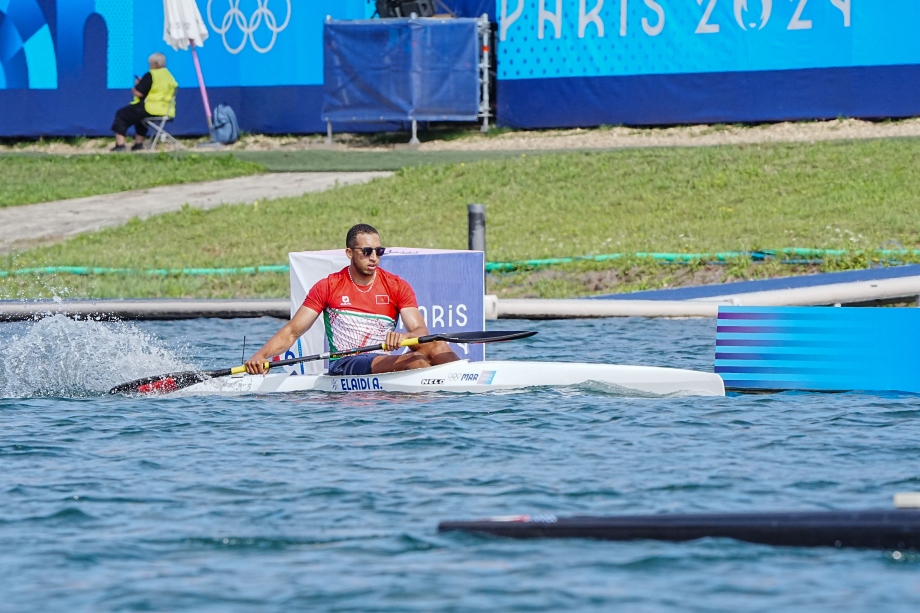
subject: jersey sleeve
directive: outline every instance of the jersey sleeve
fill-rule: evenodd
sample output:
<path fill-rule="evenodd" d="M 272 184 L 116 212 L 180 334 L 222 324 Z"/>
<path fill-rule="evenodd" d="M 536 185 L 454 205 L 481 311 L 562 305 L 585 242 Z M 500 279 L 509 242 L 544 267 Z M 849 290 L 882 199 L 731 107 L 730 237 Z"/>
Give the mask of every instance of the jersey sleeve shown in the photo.
<path fill-rule="evenodd" d="M 146 72 L 142 77 L 139 82 L 135 86 L 135 90 L 142 94 L 141 98 L 146 98 L 150 91 L 152 87 L 152 76 L 150 72 Z"/>
<path fill-rule="evenodd" d="M 304 306 L 318 313 L 322 313 L 328 303 L 330 287 L 328 278 L 324 278 L 315 284 L 310 290 L 303 303 Z"/>
<path fill-rule="evenodd" d="M 401 278 L 397 277 L 398 281 L 395 295 L 397 313 L 404 308 L 418 308 L 417 299 L 415 293 L 410 284 Z"/>

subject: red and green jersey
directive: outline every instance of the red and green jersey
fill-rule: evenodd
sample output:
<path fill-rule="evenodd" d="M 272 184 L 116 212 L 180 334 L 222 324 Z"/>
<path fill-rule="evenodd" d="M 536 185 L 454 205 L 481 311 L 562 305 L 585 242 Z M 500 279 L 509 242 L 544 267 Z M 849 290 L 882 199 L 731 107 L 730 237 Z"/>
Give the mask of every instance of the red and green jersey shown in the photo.
<path fill-rule="evenodd" d="M 407 308 L 418 308 L 416 297 L 410 285 L 400 277 L 377 268 L 374 282 L 369 286 L 358 286 L 351 279 L 347 267 L 314 284 L 302 305 L 323 315 L 326 333 L 331 352 L 340 351 L 381 343 L 386 340 L 386 333 L 395 330 L 400 310 Z"/>

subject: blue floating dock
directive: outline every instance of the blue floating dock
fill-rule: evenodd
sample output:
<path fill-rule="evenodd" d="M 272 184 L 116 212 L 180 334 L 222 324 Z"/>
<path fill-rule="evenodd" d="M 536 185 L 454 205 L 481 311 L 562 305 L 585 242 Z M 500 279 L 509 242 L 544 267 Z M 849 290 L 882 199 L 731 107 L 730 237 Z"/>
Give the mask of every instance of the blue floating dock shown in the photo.
<path fill-rule="evenodd" d="M 716 341 L 715 372 L 723 378 L 727 390 L 754 392 L 795 390 L 810 391 L 873 391 L 920 392 L 920 377 L 917 373 L 917 354 L 920 347 L 920 309 L 805 307 L 724 307 L 719 308 Z"/>

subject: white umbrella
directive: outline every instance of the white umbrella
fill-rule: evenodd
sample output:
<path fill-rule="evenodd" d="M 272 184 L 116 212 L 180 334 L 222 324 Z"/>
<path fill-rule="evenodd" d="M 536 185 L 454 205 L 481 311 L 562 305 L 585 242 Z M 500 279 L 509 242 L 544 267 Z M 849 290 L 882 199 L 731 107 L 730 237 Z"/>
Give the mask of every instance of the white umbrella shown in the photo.
<path fill-rule="evenodd" d="M 164 41 L 175 50 L 187 50 L 190 45 L 209 128 L 210 131 L 212 124 L 212 115 L 207 93 L 198 57 L 196 51 L 196 47 L 202 46 L 209 35 L 195 0 L 164 0 Z"/>

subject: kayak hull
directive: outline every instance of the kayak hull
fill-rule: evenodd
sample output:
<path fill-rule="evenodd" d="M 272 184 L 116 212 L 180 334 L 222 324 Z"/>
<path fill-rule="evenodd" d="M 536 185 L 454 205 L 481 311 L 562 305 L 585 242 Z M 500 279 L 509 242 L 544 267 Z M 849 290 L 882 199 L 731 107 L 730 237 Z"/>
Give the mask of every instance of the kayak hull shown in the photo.
<path fill-rule="evenodd" d="M 511 516 L 475 521 L 447 521 L 439 524 L 439 532 L 459 531 L 511 538 L 582 538 L 617 541 L 652 540 L 679 542 L 707 538 L 726 538 L 767 545 L 809 547 L 847 547 L 871 549 L 915 550 L 920 549 L 920 511 L 913 509 L 885 510 L 734 514 L 612 516 L 589 516 L 558 518 L 551 516 Z"/>
<path fill-rule="evenodd" d="M 275 393 L 317 391 L 334 393 L 399 392 L 406 393 L 439 392 L 477 393 L 538 387 L 597 386 L 606 391 L 628 395 L 668 396 L 681 395 L 724 396 L 724 385 L 719 375 L 688 370 L 654 367 L 579 363 L 510 361 L 471 362 L 462 360 L 443 365 L 409 371 L 362 376 L 305 375 L 282 373 L 271 373 L 265 376 L 243 376 L 214 379 L 186 388 L 189 394 L 218 394 Z"/>

